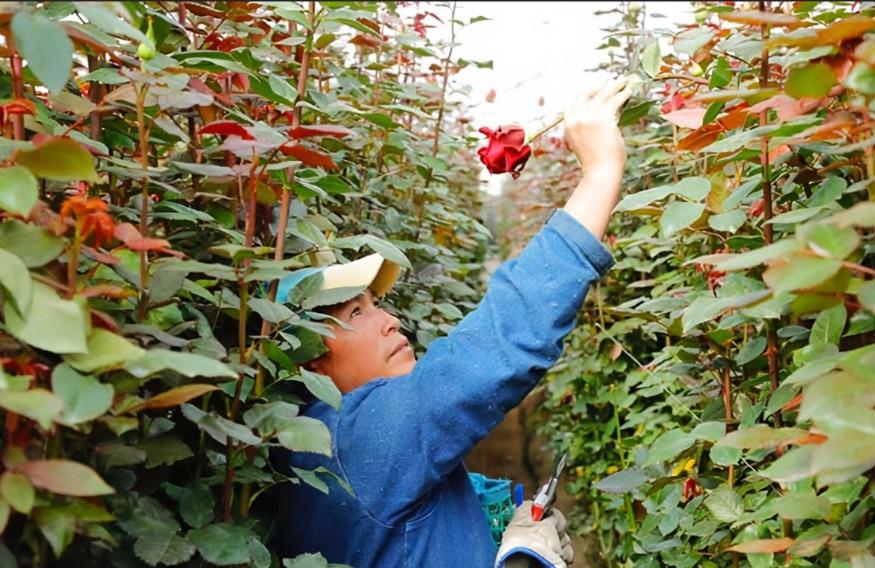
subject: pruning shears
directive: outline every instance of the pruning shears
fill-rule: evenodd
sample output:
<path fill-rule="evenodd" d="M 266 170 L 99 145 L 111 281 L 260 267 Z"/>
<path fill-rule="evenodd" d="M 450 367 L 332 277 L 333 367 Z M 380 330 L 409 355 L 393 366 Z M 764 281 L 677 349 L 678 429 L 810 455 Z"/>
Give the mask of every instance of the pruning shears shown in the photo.
<path fill-rule="evenodd" d="M 538 491 L 534 499 L 532 507 L 532 517 L 535 522 L 540 521 L 549 511 L 555 499 L 556 491 L 559 479 L 565 467 L 567 458 L 567 451 L 560 456 L 556 464 L 555 470 L 553 474 L 542 487 Z"/>

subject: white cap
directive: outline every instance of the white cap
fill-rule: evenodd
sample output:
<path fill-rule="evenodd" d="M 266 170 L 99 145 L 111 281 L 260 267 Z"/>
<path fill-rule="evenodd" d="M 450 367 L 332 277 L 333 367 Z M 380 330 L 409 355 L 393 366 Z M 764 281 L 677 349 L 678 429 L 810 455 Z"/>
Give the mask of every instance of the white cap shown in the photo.
<path fill-rule="evenodd" d="M 322 271 L 323 280 L 321 290 L 329 290 L 339 288 L 369 288 L 378 297 L 385 295 L 393 286 L 399 277 L 401 268 L 398 264 L 386 259 L 378 253 L 374 253 L 360 259 L 344 264 L 335 264 L 327 267 Z"/>

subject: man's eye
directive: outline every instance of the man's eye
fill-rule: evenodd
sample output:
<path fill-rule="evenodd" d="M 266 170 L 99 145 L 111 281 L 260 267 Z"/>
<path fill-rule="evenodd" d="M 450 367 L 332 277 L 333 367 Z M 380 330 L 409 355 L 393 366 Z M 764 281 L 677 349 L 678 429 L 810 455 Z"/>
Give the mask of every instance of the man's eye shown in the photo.
<path fill-rule="evenodd" d="M 352 317 L 354 317 L 358 315 L 361 315 L 362 312 L 360 308 L 359 307 L 355 307 L 352 311 L 350 315 Z"/>

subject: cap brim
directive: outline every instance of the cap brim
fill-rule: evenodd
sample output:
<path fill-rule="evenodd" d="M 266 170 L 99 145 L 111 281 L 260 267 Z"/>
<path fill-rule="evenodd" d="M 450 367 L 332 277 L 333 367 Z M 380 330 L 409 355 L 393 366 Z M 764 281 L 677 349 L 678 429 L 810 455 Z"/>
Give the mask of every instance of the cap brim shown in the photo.
<path fill-rule="evenodd" d="M 355 261 L 344 264 L 337 264 L 326 267 L 322 273 L 323 281 L 320 290 L 324 291 L 340 288 L 359 288 L 364 289 L 368 288 L 378 297 L 385 295 L 394 285 L 400 275 L 401 267 L 397 264 L 384 258 L 377 252 Z"/>

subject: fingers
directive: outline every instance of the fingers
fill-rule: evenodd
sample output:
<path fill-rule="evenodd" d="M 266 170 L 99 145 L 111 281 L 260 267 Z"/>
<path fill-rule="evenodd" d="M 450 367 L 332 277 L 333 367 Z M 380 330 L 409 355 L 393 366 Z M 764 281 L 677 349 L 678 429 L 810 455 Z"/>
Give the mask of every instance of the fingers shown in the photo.
<path fill-rule="evenodd" d="M 607 105 L 616 116 L 622 107 L 628 100 L 633 92 L 633 88 L 631 84 L 627 84 L 624 88 L 611 97 L 607 102 Z"/>
<path fill-rule="evenodd" d="M 607 83 L 592 97 L 593 101 L 600 103 L 610 99 L 627 86 L 629 80 L 625 77 L 620 77 Z"/>
<path fill-rule="evenodd" d="M 616 112 L 629 97 L 632 91 L 631 86 L 627 77 L 620 77 L 615 79 L 601 82 L 589 88 L 567 105 L 564 116 L 582 116 L 593 113 L 608 112 Z"/>

